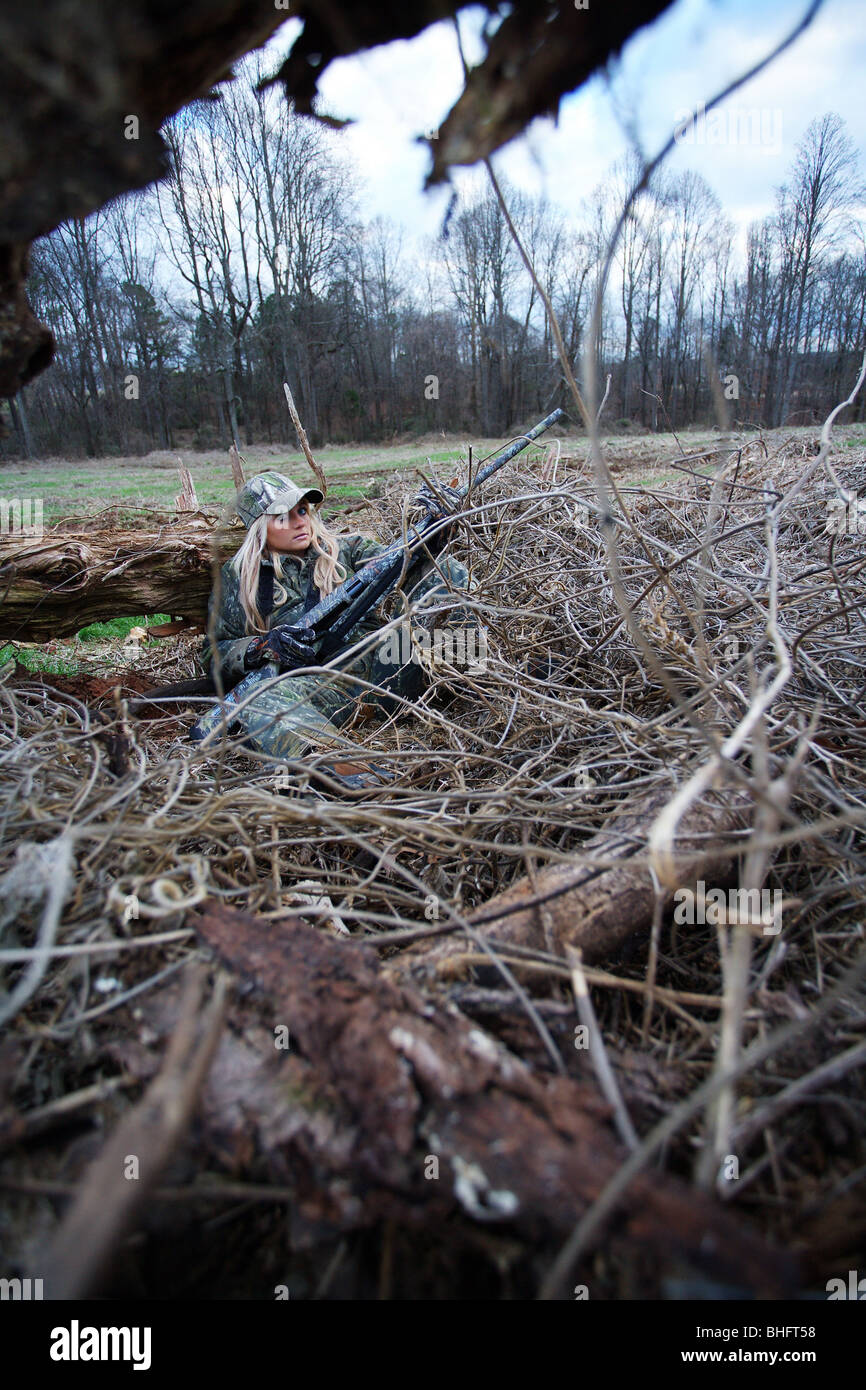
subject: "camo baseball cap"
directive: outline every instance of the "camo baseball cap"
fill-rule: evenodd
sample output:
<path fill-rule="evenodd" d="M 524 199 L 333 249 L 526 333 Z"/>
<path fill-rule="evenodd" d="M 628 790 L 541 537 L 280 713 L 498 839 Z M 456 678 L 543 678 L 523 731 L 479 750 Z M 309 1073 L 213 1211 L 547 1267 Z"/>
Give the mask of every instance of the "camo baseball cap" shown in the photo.
<path fill-rule="evenodd" d="M 268 471 L 252 477 L 237 494 L 236 510 L 247 529 L 263 514 L 274 515 L 289 512 L 303 500 L 318 504 L 325 499 L 323 493 L 317 488 L 302 489 L 289 478 L 274 471 Z"/>

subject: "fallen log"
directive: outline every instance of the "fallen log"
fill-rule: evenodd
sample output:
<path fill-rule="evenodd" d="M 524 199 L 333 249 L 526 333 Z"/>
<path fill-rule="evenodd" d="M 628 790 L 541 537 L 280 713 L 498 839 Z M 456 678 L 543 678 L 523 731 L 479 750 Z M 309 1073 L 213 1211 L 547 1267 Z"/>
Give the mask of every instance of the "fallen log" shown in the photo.
<path fill-rule="evenodd" d="M 494 941 L 543 951 L 566 960 L 568 946 L 581 950 L 585 962 L 607 961 L 628 942 L 649 937 L 655 905 L 655 890 L 644 853 L 651 823 L 670 797 L 669 788 L 627 803 L 582 848 L 574 864 L 554 865 L 540 870 L 533 881 L 524 876 L 466 918 L 474 927 Z M 724 889 L 737 881 L 736 858 L 725 852 L 730 846 L 731 836 L 745 827 L 748 798 L 731 789 L 719 794 L 711 793 L 682 819 L 676 841 L 677 868 L 681 887 L 694 886 L 696 879 Z M 397 972 L 409 972 L 414 979 L 459 978 L 499 984 L 500 977 L 492 965 L 478 964 L 478 951 L 458 935 L 450 935 L 433 945 L 421 942 L 390 963 Z M 674 889 L 661 889 L 661 913 L 669 916 L 674 902 Z M 623 861 L 601 870 L 593 865 L 592 859 Z"/>
<path fill-rule="evenodd" d="M 192 1164 L 293 1190 L 292 1241 L 296 1248 L 384 1221 L 451 1234 L 458 1245 L 463 1231 L 497 1228 L 530 1244 L 532 1255 L 553 1252 L 625 1159 L 587 1066 L 586 1079 L 534 1075 L 524 1063 L 448 1004 L 435 1003 L 378 970 L 374 950 L 357 942 L 338 942 L 295 917 L 266 921 L 210 900 L 189 917 L 206 947 L 241 981 L 202 1094 Z M 608 1227 L 608 1236 L 631 1250 L 648 1252 L 660 1270 L 680 1259 L 719 1278 L 765 1294 L 790 1292 L 797 1280 L 796 1261 L 773 1248 L 721 1205 L 661 1172 L 637 1176 Z M 149 1079 L 159 1067 L 160 1039 L 171 1036 L 181 1001 L 174 981 L 141 1003 L 146 1030 L 111 1047 L 127 1073 Z"/>
<path fill-rule="evenodd" d="M 198 520 L 167 524 L 157 532 L 81 531 L 30 538 L 7 538 L 0 542 L 0 640 L 43 641 L 74 634 L 89 623 L 127 616 L 165 612 L 199 625 L 206 623 L 208 600 L 212 585 L 211 555 L 221 564 L 235 553 L 242 538 L 240 528 L 220 529 L 203 515 Z"/>
<path fill-rule="evenodd" d="M 42 641 L 71 636 L 89 623 L 121 617 L 165 612 L 182 621 L 150 628 L 151 635 L 166 636 L 191 627 L 204 630 L 212 581 L 212 558 L 220 565 L 236 553 L 245 535 L 240 523 L 227 527 L 205 512 L 185 513 L 155 530 L 121 531 L 114 529 L 65 530 L 42 536 L 20 534 L 0 538 L 0 641 Z M 339 519 L 367 507 L 366 498 L 350 504 L 332 503 L 328 514 Z M 179 503 L 194 496 L 190 474 L 184 468 Z"/>

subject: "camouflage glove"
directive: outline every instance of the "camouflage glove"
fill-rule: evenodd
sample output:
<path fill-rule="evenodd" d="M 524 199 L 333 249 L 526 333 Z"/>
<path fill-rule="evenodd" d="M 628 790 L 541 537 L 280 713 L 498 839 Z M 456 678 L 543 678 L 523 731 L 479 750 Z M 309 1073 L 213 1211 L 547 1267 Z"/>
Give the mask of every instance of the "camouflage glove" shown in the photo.
<path fill-rule="evenodd" d="M 457 489 L 443 484 L 437 484 L 437 490 L 441 494 L 441 498 L 434 493 L 427 483 L 424 482 L 413 500 L 413 507 L 420 511 L 420 520 L 428 518 L 438 521 L 448 516 L 450 512 L 459 510 L 464 500 Z M 450 540 L 453 536 L 457 521 L 456 516 L 449 526 L 444 526 L 426 542 L 432 553 L 437 554 Z"/>
<path fill-rule="evenodd" d="M 288 627 L 282 626 L 272 630 L 266 635 L 254 637 L 246 648 L 244 659 L 244 666 L 247 671 L 261 666 L 267 662 L 277 661 L 282 671 L 290 671 L 297 668 L 316 664 L 317 656 L 313 646 L 293 636 Z"/>

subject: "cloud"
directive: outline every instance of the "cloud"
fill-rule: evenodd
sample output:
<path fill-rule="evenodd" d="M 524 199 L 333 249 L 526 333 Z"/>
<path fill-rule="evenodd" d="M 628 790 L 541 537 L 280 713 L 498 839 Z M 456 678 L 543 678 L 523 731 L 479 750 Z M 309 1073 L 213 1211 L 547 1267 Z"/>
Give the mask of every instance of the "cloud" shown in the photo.
<path fill-rule="evenodd" d="M 677 115 L 707 101 L 724 85 L 766 54 L 805 12 L 805 1 L 766 0 L 757 8 L 753 0 L 681 0 L 652 25 L 636 33 L 612 68 L 563 100 L 558 121 L 541 120 L 495 156 L 495 167 L 517 187 L 547 197 L 571 218 L 577 219 L 584 201 L 629 147 L 629 126 L 636 130 L 644 152 L 654 154 L 671 134 Z M 809 121 L 832 108 L 846 120 L 850 134 L 861 151 L 866 145 L 866 108 L 861 91 L 866 48 L 860 0 L 828 0 L 809 30 L 765 72 L 732 97 L 723 111 L 728 139 L 678 144 L 667 162 L 672 173 L 691 167 L 703 175 L 721 198 L 726 212 L 739 227 L 774 208 L 774 187 L 784 179 Z M 323 77 L 321 106 L 327 113 L 357 119 L 338 141 L 360 179 L 359 199 L 365 219 L 383 214 L 405 228 L 407 246 L 423 247 L 425 238 L 438 232 L 448 203 L 449 190 L 422 191 L 430 155 L 415 137 L 436 128 L 462 89 L 462 69 L 451 24 L 441 22 L 416 37 L 333 63 Z M 471 11 L 460 18 L 470 62 L 480 57 L 481 12 Z M 737 138 L 737 110 L 758 109 L 768 139 Z M 455 171 L 457 189 L 480 186 L 477 176 Z"/>

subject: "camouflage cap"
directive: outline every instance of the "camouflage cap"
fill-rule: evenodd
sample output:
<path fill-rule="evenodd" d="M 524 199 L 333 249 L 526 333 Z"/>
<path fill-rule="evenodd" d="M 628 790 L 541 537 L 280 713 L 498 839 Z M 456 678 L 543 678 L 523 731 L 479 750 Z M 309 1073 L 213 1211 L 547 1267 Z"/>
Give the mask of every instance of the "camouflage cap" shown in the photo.
<path fill-rule="evenodd" d="M 275 515 L 290 511 L 303 500 L 318 504 L 325 499 L 323 493 L 317 488 L 302 489 L 286 476 L 273 471 L 268 471 L 252 477 L 237 494 L 236 510 L 247 529 L 263 514 Z"/>

